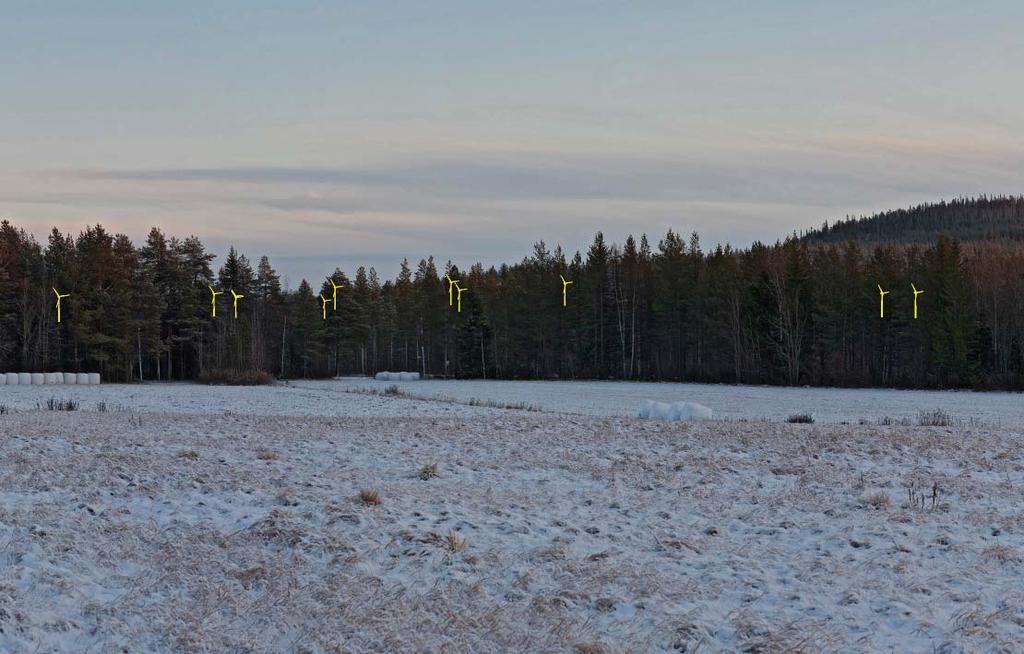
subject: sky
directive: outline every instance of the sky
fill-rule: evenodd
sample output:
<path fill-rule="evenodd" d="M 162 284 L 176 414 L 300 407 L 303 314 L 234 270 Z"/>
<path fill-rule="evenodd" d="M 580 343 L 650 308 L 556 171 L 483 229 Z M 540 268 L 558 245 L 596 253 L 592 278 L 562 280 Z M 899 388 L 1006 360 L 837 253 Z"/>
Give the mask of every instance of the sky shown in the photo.
<path fill-rule="evenodd" d="M 655 245 L 668 230 L 700 233 L 703 244 L 769 242 L 828 220 L 966 195 L 1021 193 L 1024 168 L 1023 2 L 691 2 L 680 0 L 355 1 L 79 2 L 5 0 L 0 19 L 0 216 L 44 239 L 53 225 L 71 234 L 97 222 L 140 243 L 153 225 L 177 236 L 197 235 L 218 255 L 233 244 L 254 260 L 265 253 L 289 284 L 364 264 L 391 278 L 403 258 L 491 264 L 521 260 L 537 241 L 585 251 L 598 229 L 614 242 L 645 233 Z"/>

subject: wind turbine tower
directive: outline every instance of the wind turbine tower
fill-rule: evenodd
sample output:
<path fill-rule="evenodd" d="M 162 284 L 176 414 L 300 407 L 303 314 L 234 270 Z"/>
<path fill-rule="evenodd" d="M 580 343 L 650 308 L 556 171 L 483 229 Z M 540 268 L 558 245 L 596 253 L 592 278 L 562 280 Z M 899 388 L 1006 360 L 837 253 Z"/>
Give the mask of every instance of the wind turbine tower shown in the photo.
<path fill-rule="evenodd" d="M 455 280 L 451 279 L 449 275 L 445 273 L 445 277 L 448 283 L 449 307 L 453 306 L 454 299 L 453 298 L 453 287 L 457 288 L 460 280 Z"/>
<path fill-rule="evenodd" d="M 884 297 L 891 291 L 884 291 L 880 285 L 878 285 L 878 289 L 880 294 L 880 318 L 884 319 Z"/>
<path fill-rule="evenodd" d="M 341 288 L 341 285 L 336 284 L 332 277 L 326 277 L 333 289 L 333 305 L 332 310 L 335 311 L 337 310 L 337 293 L 339 288 Z"/>
<path fill-rule="evenodd" d="M 560 278 L 562 282 L 563 286 L 562 290 L 563 302 L 563 307 L 567 307 L 567 287 L 574 283 L 571 281 L 567 281 L 560 273 Z"/>
<path fill-rule="evenodd" d="M 244 297 L 244 295 L 236 293 L 233 289 L 229 289 L 233 297 L 233 304 L 234 318 L 237 319 L 238 315 L 237 311 L 238 307 L 238 301 Z"/>
<path fill-rule="evenodd" d="M 468 289 L 458 286 L 458 279 L 455 282 L 455 289 L 457 292 L 457 311 L 461 314 L 461 297 L 462 293 Z"/>
<path fill-rule="evenodd" d="M 221 291 L 216 291 L 211 285 L 207 285 L 211 293 L 211 297 L 212 317 L 216 318 L 216 297 L 224 293 Z"/>
<path fill-rule="evenodd" d="M 70 293 L 66 294 L 62 294 L 57 291 L 57 289 L 52 287 L 52 289 L 56 296 L 57 323 L 61 323 L 61 300 L 64 298 L 70 297 Z"/>

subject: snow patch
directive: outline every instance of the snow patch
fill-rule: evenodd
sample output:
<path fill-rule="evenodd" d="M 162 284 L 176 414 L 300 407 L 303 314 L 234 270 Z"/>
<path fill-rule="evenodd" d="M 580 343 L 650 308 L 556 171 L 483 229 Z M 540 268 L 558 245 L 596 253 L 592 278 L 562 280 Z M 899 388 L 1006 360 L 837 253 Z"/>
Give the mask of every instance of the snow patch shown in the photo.
<path fill-rule="evenodd" d="M 695 402 L 681 402 L 667 403 L 647 399 L 642 401 L 637 415 L 642 419 L 669 421 L 707 420 L 713 418 L 713 411 L 708 407 Z"/>

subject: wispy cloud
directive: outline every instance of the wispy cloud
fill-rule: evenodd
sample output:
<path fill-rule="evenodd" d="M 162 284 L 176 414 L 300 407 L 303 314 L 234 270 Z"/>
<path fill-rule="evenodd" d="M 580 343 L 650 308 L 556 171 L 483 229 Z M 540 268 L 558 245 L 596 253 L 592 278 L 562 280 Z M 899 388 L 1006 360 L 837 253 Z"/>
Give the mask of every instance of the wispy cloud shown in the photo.
<path fill-rule="evenodd" d="M 647 156 L 618 153 L 553 155 L 547 152 L 511 152 L 465 158 L 430 158 L 360 167 L 259 166 L 69 171 L 65 176 L 81 180 L 131 183 L 143 185 L 182 184 L 220 185 L 228 194 L 233 185 L 260 185 L 259 202 L 284 210 L 318 210 L 341 214 L 372 210 L 372 203 L 385 195 L 400 203 L 414 196 L 421 207 L 445 199 L 495 199 L 509 201 L 615 200 L 788 202 L 813 204 L 825 197 L 853 201 L 895 190 L 915 192 L 929 191 L 935 168 L 963 163 L 952 150 L 929 149 L 926 143 L 881 138 L 836 137 L 809 142 L 805 151 L 755 144 L 743 151 L 706 155 L 690 154 Z M 982 167 L 989 161 L 1004 163 L 1002 152 L 973 156 L 969 164 Z M 925 167 L 906 160 L 912 155 L 930 157 Z M 296 188 L 318 188 L 317 194 L 297 192 Z M 267 190 L 278 195 L 267 199 Z"/>
<path fill-rule="evenodd" d="M 540 160 L 533 162 L 515 159 L 506 161 L 435 159 L 426 159 L 420 161 L 365 168 L 283 167 L 271 166 L 255 167 L 185 168 L 138 170 L 92 170 L 72 171 L 69 176 L 89 180 L 162 183 L 167 182 L 188 182 L 238 184 L 312 185 L 342 188 L 393 187 L 463 196 L 566 197 L 609 197 L 629 191 L 620 184 L 617 189 L 609 187 L 610 175 L 565 163 L 553 164 Z"/>

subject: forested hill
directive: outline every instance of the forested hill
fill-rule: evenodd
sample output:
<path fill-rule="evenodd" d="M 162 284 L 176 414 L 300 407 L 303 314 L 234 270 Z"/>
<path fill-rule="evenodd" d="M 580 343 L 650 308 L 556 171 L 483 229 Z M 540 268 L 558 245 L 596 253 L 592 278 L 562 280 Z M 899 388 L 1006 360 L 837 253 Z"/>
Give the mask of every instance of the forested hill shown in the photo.
<path fill-rule="evenodd" d="M 1002 240 L 1024 242 L 1024 196 L 983 197 L 963 198 L 935 204 L 923 204 L 912 208 L 893 210 L 867 217 L 849 218 L 803 234 L 803 239 L 814 242 L 840 242 L 854 240 L 869 244 L 892 243 L 921 243 L 932 242 L 941 234 L 945 233 L 964 241 Z"/>

